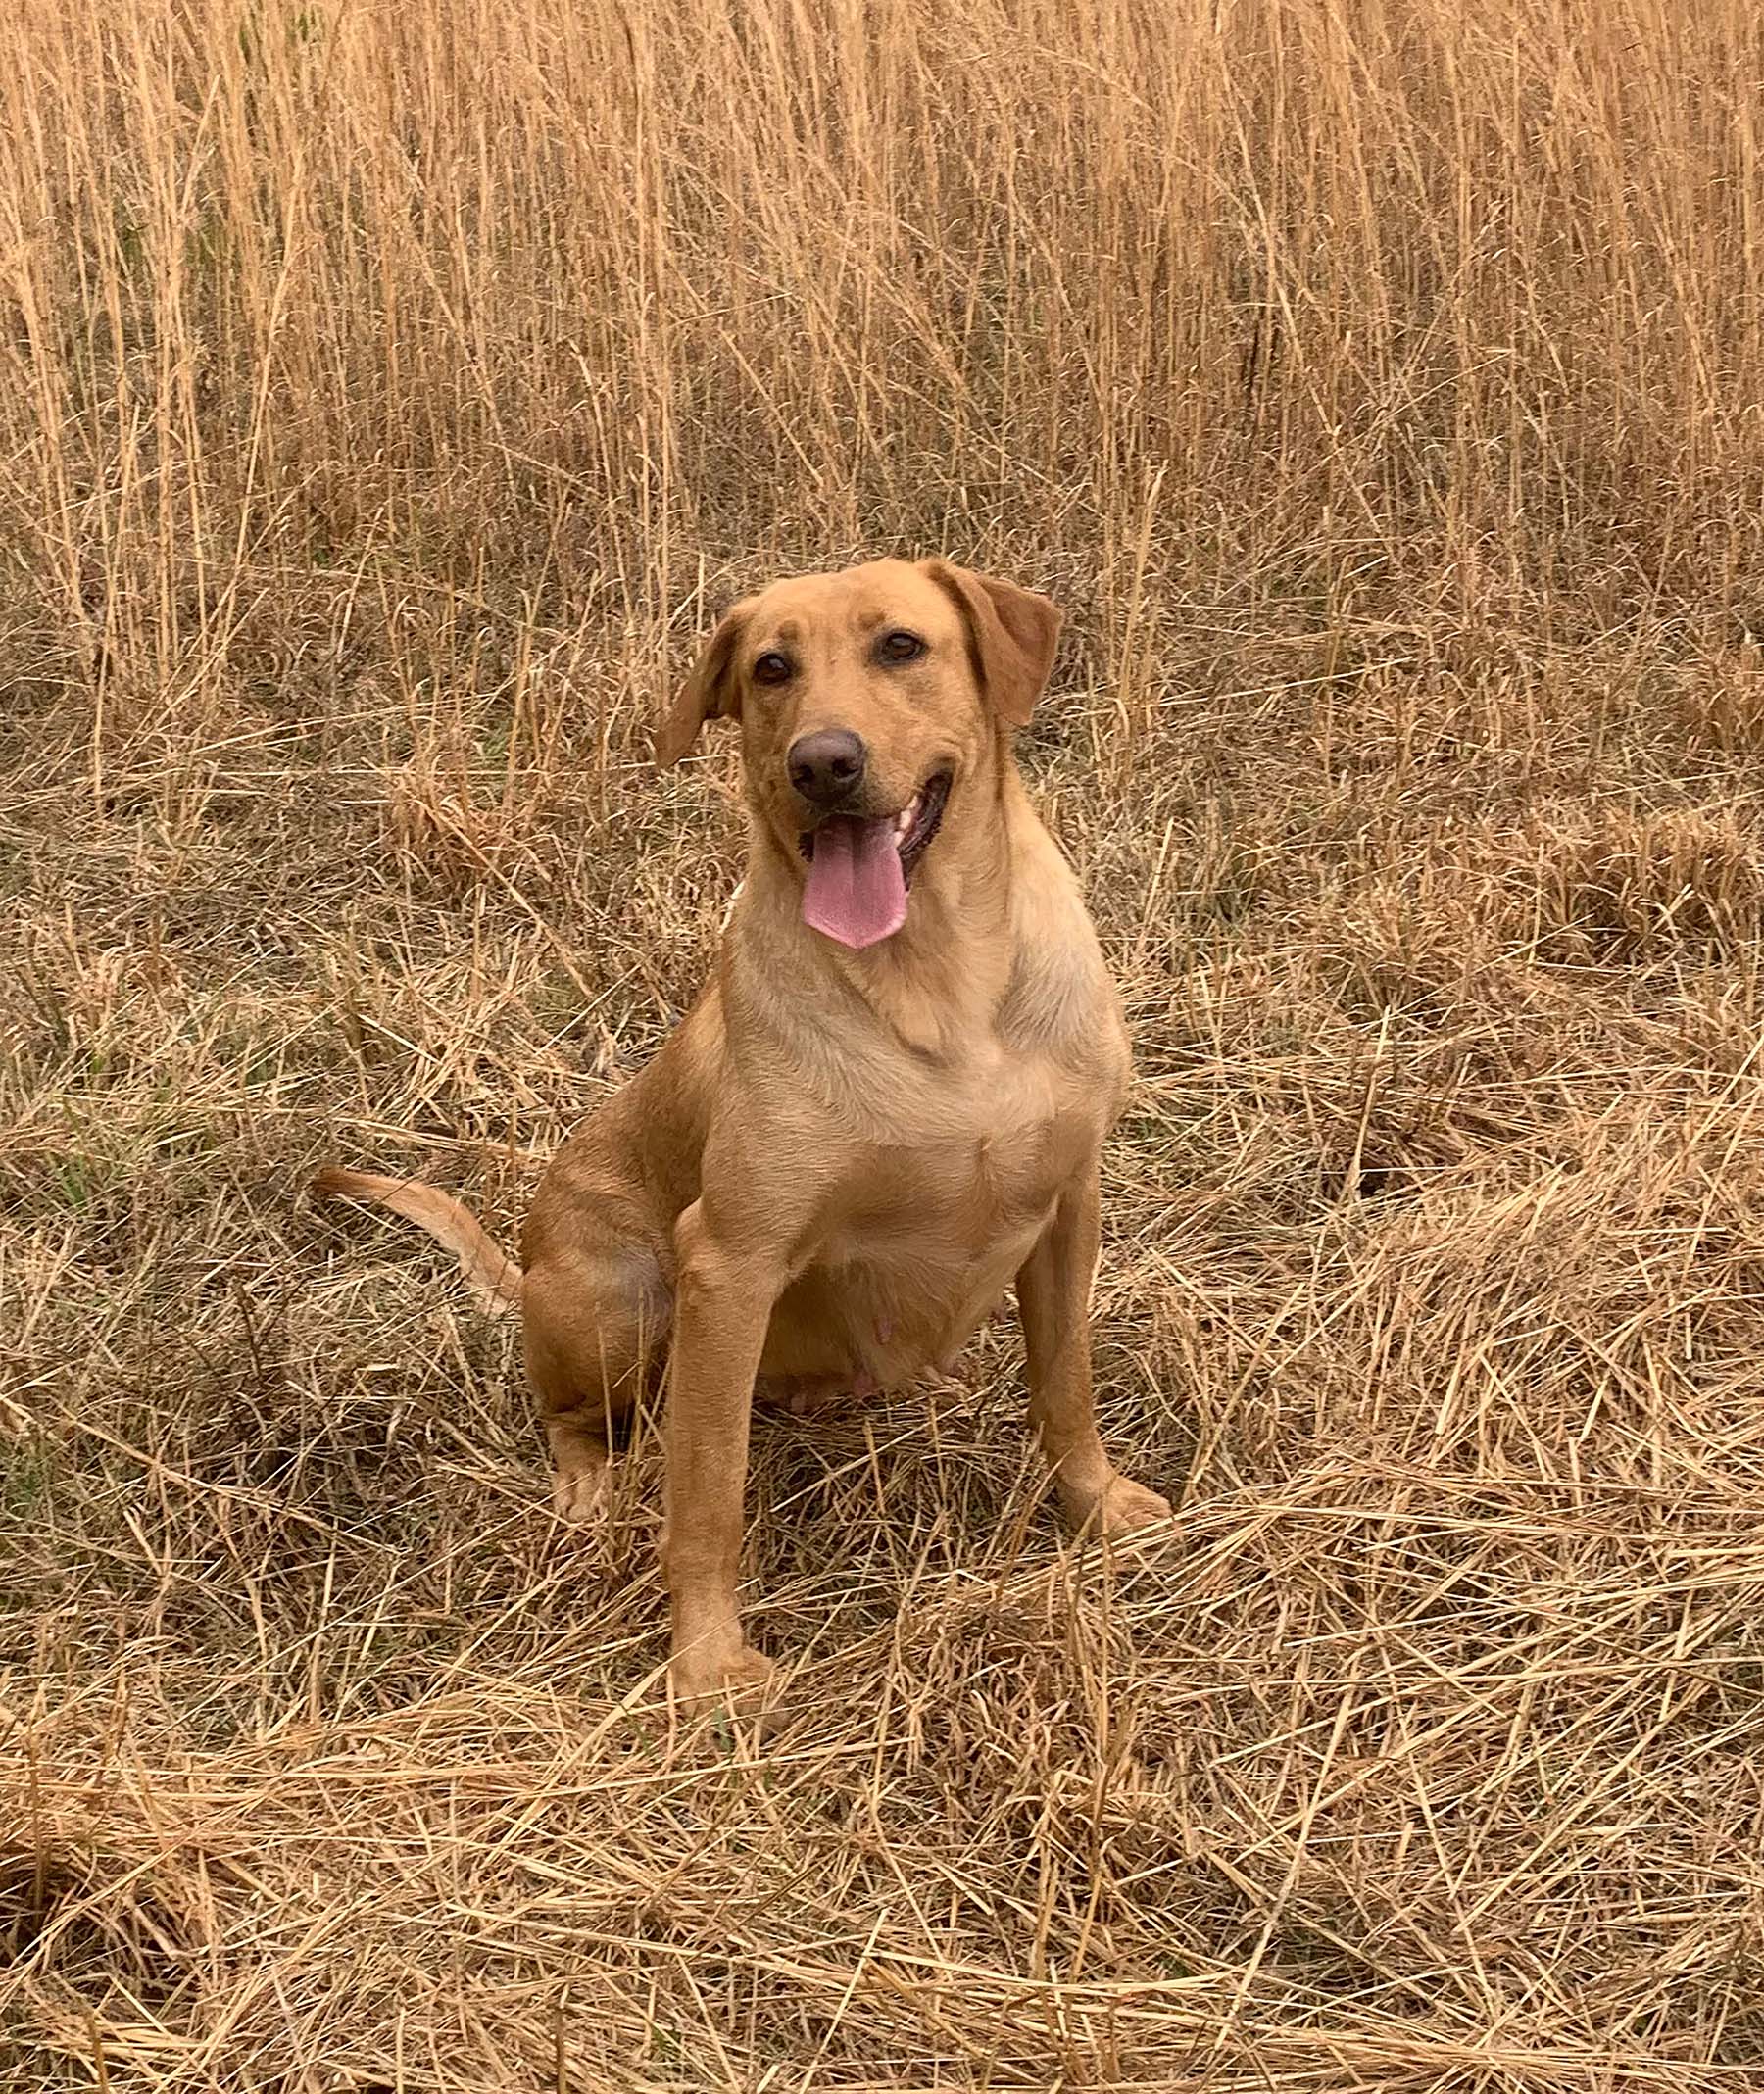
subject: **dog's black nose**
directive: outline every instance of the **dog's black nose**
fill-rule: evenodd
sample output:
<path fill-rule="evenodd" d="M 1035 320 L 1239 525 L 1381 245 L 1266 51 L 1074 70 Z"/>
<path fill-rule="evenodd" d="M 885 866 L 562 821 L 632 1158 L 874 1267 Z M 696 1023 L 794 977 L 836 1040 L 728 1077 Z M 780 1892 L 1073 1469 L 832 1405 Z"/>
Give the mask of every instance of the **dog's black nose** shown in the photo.
<path fill-rule="evenodd" d="M 801 737 L 788 749 L 787 767 L 791 783 L 804 798 L 820 808 L 834 808 L 844 802 L 861 782 L 868 757 L 864 743 L 856 733 L 845 729 L 827 729 Z"/>

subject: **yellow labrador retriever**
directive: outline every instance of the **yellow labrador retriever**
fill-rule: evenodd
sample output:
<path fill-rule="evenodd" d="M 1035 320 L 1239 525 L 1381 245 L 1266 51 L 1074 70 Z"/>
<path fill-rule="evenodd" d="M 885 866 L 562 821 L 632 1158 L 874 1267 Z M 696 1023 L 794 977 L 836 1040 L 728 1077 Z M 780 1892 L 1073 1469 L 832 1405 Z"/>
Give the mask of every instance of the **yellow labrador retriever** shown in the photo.
<path fill-rule="evenodd" d="M 666 1507 L 662 1547 L 672 1611 L 671 1685 L 686 1701 L 762 1685 L 772 1666 L 745 1640 L 735 1596 L 755 1387 L 804 1408 L 841 1388 L 861 1394 L 950 1360 L 1013 1283 L 1026 1335 L 1031 1417 L 1068 1518 L 1115 1534 L 1170 1517 L 1169 1504 L 1111 1466 L 1094 1422 L 1087 1310 L 1099 1243 L 1099 1148 L 1123 1100 L 1130 1059 L 1119 1006 L 1073 875 L 1028 801 L 1011 750 L 1052 666 L 1061 616 L 1045 597 L 940 560 L 885 561 L 777 583 L 728 611 L 662 723 L 657 756 L 675 762 L 712 716 L 740 722 L 751 825 L 750 856 L 710 985 L 655 1060 L 564 1144 L 539 1187 L 515 1267 L 462 1206 L 432 1187 L 347 1171 L 321 1172 L 317 1190 L 380 1201 L 447 1243 L 483 1294 L 521 1307 L 528 1374 L 546 1418 L 560 1514 L 590 1519 L 606 1483 L 610 1424 L 666 1368 Z"/>

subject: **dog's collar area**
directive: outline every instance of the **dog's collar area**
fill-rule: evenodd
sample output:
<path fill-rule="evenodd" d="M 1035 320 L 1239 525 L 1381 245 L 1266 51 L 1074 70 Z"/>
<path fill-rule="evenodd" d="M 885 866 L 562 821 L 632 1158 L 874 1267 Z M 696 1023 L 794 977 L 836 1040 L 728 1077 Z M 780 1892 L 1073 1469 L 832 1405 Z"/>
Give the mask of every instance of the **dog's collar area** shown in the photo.
<path fill-rule="evenodd" d="M 953 773 L 946 768 L 932 774 L 894 819 L 895 842 L 905 880 L 909 884 L 913 870 L 936 836 L 944 814 L 953 782 Z M 813 862 L 815 830 L 800 832 L 797 847 L 805 861 Z"/>

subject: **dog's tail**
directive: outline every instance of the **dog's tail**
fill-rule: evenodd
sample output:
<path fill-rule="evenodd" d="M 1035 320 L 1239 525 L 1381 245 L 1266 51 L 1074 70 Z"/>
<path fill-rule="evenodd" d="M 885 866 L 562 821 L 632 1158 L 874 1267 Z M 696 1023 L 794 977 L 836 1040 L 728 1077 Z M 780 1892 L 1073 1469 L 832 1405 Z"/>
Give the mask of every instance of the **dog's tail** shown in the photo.
<path fill-rule="evenodd" d="M 463 1204 L 426 1183 L 337 1168 L 319 1170 L 311 1183 L 311 1192 L 319 1198 L 343 1196 L 380 1204 L 422 1228 L 458 1257 L 463 1276 L 486 1307 L 501 1314 L 519 1303 L 523 1277 L 520 1267 L 503 1251 Z"/>

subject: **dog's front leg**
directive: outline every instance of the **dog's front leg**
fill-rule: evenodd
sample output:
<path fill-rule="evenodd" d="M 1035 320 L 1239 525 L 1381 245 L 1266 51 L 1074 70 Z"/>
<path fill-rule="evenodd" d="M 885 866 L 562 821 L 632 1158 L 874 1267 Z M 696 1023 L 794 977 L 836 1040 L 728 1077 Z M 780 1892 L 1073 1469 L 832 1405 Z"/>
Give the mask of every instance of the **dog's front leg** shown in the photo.
<path fill-rule="evenodd" d="M 1166 1499 L 1121 1475 L 1108 1460 L 1097 1430 L 1091 1371 L 1090 1299 L 1100 1239 L 1100 1189 L 1094 1160 L 1062 1193 L 1053 1219 L 1016 1277 L 1016 1292 L 1026 1339 L 1031 1416 L 1064 1511 L 1074 1527 L 1094 1526 L 1107 1534 L 1118 1535 L 1173 1516 Z"/>
<path fill-rule="evenodd" d="M 677 1271 L 674 1332 L 666 1408 L 666 1502 L 662 1549 L 672 1623 L 671 1683 L 677 1699 L 690 1703 L 764 1685 L 774 1668 L 745 1641 L 736 1599 L 753 1392 L 772 1307 L 787 1276 L 767 1249 L 720 1239 L 707 1220 L 702 1200 L 685 1210 L 676 1225 Z"/>

